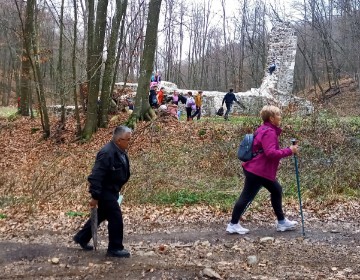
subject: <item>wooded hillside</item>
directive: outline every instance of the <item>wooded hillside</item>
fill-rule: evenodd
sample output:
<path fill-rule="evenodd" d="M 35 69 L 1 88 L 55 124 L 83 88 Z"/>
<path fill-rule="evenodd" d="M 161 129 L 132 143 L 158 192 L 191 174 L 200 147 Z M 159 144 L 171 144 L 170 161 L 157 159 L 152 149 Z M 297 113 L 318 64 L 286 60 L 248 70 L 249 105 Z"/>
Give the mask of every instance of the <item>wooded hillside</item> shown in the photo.
<path fill-rule="evenodd" d="M 256 0 L 228 1 L 222 0 L 219 5 L 216 1 L 194 2 L 181 0 L 153 1 L 118 0 L 106 1 L 87 0 L 73 1 L 32 0 L 25 2 L 16 0 L 1 3 L 0 39 L 2 59 L 0 63 L 0 92 L 2 96 L 2 105 L 16 104 L 16 98 L 21 96 L 20 107 L 22 116 L 33 115 L 33 109 L 39 109 L 46 138 L 50 132 L 46 106 L 51 104 L 72 105 L 82 105 L 85 98 L 89 100 L 89 110 L 84 129 L 88 136 L 99 127 L 107 126 L 106 116 L 109 109 L 109 102 L 115 81 L 138 82 L 141 74 L 140 64 L 143 56 L 147 24 L 155 14 L 150 9 L 161 5 L 153 70 L 161 73 L 162 79 L 174 82 L 181 88 L 192 88 L 225 91 L 231 86 L 236 91 L 244 91 L 252 87 L 258 87 L 267 68 L 266 62 L 268 37 L 273 23 L 277 21 L 290 21 L 298 37 L 298 48 L 295 69 L 294 92 L 301 92 L 306 99 L 305 88 L 314 87 L 317 98 L 325 98 L 329 92 L 337 93 L 341 92 L 339 78 L 352 78 L 358 85 L 360 58 L 357 49 L 360 42 L 359 1 L 323 0 L 295 1 L 284 10 L 283 6 Z M 101 110 L 97 120 L 90 120 L 93 115 L 97 116 L 97 100 L 101 91 L 100 106 Z M 81 134 L 80 118 L 77 113 L 77 134 Z M 63 109 L 61 119 L 64 126 L 65 113 Z M 87 88 L 79 95 L 79 88 Z M 214 9 L 220 6 L 220 11 Z"/>

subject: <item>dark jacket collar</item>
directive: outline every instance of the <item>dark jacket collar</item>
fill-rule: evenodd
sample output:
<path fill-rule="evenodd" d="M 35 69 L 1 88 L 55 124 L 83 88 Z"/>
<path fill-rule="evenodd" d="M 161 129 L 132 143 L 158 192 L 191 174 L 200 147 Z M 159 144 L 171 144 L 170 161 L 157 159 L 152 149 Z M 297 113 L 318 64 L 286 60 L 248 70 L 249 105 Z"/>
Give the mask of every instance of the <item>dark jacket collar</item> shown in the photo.
<path fill-rule="evenodd" d="M 126 154 L 126 151 L 122 149 L 112 140 L 111 142 L 114 147 L 116 147 L 116 150 L 121 153 L 124 154 Z"/>

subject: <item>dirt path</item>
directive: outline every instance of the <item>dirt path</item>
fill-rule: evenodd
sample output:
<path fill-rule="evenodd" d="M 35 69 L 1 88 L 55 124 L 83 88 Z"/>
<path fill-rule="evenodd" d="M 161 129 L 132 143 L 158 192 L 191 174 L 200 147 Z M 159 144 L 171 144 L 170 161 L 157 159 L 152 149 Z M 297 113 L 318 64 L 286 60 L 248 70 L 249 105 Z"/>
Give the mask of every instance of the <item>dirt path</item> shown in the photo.
<path fill-rule="evenodd" d="M 250 234 L 245 236 L 229 235 L 224 232 L 224 222 L 185 224 L 177 224 L 172 227 L 159 226 L 151 232 L 146 232 L 146 228 L 131 228 L 125 235 L 126 247 L 132 251 L 131 259 L 117 259 L 105 257 L 106 247 L 106 236 L 105 227 L 100 228 L 100 249 L 95 252 L 84 252 L 71 242 L 71 236 L 69 232 L 65 234 L 46 230 L 31 233 L 31 239 L 25 240 L 29 233 L 25 233 L 21 242 L 9 239 L 0 241 L 0 259 L 1 279 L 210 279 L 203 274 L 206 267 L 210 268 L 223 279 L 360 279 L 360 221 L 345 221 L 323 223 L 318 220 L 306 225 L 306 239 L 302 238 L 301 229 L 291 232 L 277 233 L 272 224 L 252 225 Z M 256 264 L 248 265 L 248 257 L 254 255 L 257 259 Z M 59 264 L 52 264 L 49 260 L 55 257 L 59 259 Z M 270 241 L 260 241 L 265 237 L 273 237 Z"/>

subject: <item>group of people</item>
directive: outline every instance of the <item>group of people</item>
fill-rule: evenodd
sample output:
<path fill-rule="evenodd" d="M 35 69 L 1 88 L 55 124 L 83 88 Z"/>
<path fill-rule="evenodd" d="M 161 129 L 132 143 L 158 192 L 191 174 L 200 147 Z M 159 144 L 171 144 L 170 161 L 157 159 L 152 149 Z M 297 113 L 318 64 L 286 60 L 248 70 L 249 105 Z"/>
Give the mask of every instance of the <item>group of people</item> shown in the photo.
<path fill-rule="evenodd" d="M 271 203 L 277 219 L 276 224 L 276 231 L 295 230 L 297 222 L 286 219 L 282 207 L 282 187 L 276 178 L 278 168 L 281 159 L 297 153 L 299 148 L 296 144 L 285 148 L 280 148 L 278 138 L 281 133 L 281 110 L 277 107 L 268 105 L 263 107 L 260 113 L 263 123 L 255 132 L 255 137 L 252 150 L 255 155 L 250 161 L 244 162 L 242 166 L 245 177 L 244 187 L 233 209 L 231 219 L 225 231 L 229 233 L 246 234 L 250 231 L 239 223 L 240 218 L 263 186 L 270 192 Z M 132 136 L 132 130 L 125 126 L 117 126 L 114 131 L 112 140 L 103 147 L 97 154 L 94 166 L 88 178 L 90 185 L 89 190 L 90 196 L 89 207 L 97 207 L 98 217 L 98 226 L 103 220 L 108 220 L 108 230 L 109 238 L 107 255 L 112 257 L 125 258 L 130 257 L 130 252 L 123 247 L 123 221 L 121 209 L 118 202 L 120 189 L 130 179 L 130 169 L 129 159 L 126 151 Z M 92 237 L 91 230 L 91 220 L 89 219 L 73 239 L 84 250 L 93 250 L 93 246 L 88 245 Z"/>
<path fill-rule="evenodd" d="M 165 91 L 164 87 L 161 87 L 159 91 L 158 89 L 158 86 L 152 86 L 149 93 L 149 103 L 152 108 L 157 108 L 164 103 L 164 91 Z"/>
<path fill-rule="evenodd" d="M 175 91 L 174 93 L 171 99 L 172 100 L 167 100 L 167 96 L 166 96 L 164 87 L 161 87 L 159 91 L 157 86 L 153 86 L 150 90 L 149 95 L 149 102 L 150 106 L 154 109 L 158 109 L 159 112 L 163 113 L 167 113 L 177 118 L 179 118 L 178 108 L 178 104 L 179 98 L 178 94 Z"/>
<path fill-rule="evenodd" d="M 167 111 L 171 114 L 179 118 L 181 113 L 178 109 L 176 114 L 174 108 L 178 108 L 179 101 L 185 105 L 186 115 L 187 121 L 191 121 L 196 117 L 198 121 L 201 117 L 201 111 L 203 100 L 203 91 L 199 91 L 193 97 L 193 93 L 189 91 L 184 95 L 180 94 L 175 89 L 173 93 L 170 97 L 165 96 L 164 87 L 161 87 L 159 91 L 157 86 L 153 86 L 150 90 L 149 95 L 149 103 L 151 107 L 160 111 Z M 225 103 L 226 111 L 224 115 L 224 120 L 229 120 L 229 115 L 231 111 L 232 107 L 235 102 L 244 109 L 247 109 L 242 103 L 238 101 L 234 93 L 234 90 L 231 88 L 228 93 L 226 93 L 222 101 L 222 108 Z"/>
<path fill-rule="evenodd" d="M 187 121 L 193 120 L 196 116 L 198 121 L 201 117 L 202 96 L 203 92 L 199 91 L 194 97 L 191 91 L 188 92 L 184 95 L 179 93 L 178 91 L 174 90 L 171 96 L 166 96 L 164 87 L 161 87 L 159 91 L 156 85 L 151 88 L 149 94 L 149 104 L 153 109 L 157 109 L 161 112 L 166 112 L 175 117 L 180 118 L 181 112 L 179 108 L 179 102 L 185 104 L 185 108 L 187 116 Z"/>

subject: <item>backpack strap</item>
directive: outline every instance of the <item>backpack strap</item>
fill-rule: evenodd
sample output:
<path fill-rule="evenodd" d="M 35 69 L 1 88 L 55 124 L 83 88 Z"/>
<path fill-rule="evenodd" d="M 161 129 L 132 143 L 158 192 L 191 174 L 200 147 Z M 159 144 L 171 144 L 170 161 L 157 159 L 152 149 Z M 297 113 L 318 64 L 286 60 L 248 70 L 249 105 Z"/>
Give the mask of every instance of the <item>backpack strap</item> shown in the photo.
<path fill-rule="evenodd" d="M 259 149 L 259 150 L 253 153 L 253 157 L 255 157 L 260 154 L 264 152 L 264 151 L 263 149 Z M 254 141 L 255 139 L 255 138 L 258 134 L 258 132 L 256 132 L 252 135 L 254 135 Z M 266 127 L 263 127 L 262 130 L 263 131 L 268 129 L 267 125 Z"/>

